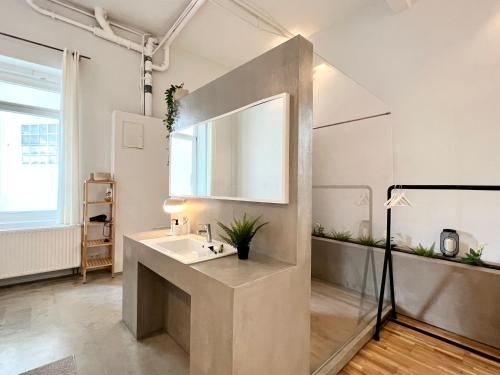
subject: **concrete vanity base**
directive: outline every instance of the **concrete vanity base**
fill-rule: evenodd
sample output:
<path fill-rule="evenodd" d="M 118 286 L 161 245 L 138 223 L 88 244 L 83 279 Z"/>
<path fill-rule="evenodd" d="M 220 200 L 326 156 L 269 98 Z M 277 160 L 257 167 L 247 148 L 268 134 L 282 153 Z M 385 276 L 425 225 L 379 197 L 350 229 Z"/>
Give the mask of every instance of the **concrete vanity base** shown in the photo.
<path fill-rule="evenodd" d="M 291 374 L 303 366 L 302 353 L 297 352 L 305 339 L 301 331 L 294 330 L 302 316 L 301 304 L 297 300 L 294 266 L 256 253 L 251 253 L 249 261 L 241 261 L 234 255 L 192 265 L 185 265 L 139 242 L 143 239 L 165 236 L 164 230 L 124 237 L 123 310 L 123 320 L 132 333 L 139 339 L 165 329 L 190 355 L 190 374 Z"/>

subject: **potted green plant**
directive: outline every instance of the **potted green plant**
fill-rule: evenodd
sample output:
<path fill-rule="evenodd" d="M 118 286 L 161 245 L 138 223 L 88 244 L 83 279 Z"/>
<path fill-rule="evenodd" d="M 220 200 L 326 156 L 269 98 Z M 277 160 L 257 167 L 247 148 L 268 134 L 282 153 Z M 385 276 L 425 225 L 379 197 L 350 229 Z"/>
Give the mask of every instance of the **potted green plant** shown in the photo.
<path fill-rule="evenodd" d="M 174 124 L 177 118 L 179 110 L 178 107 L 178 102 L 176 96 L 176 92 L 183 89 L 184 83 L 180 83 L 182 84 L 176 85 L 172 84 L 165 92 L 165 99 L 167 106 L 167 112 L 163 121 L 165 125 L 167 132 L 166 138 L 168 139 L 170 135 L 174 130 Z"/>
<path fill-rule="evenodd" d="M 218 221 L 217 222 L 218 226 L 224 231 L 225 235 L 220 235 L 221 239 L 237 249 L 239 259 L 248 259 L 248 256 L 250 248 L 250 244 L 257 231 L 267 224 L 269 222 L 258 223 L 262 216 L 255 218 L 248 217 L 245 212 L 242 219 L 234 218 L 232 223 L 228 226 Z"/>
<path fill-rule="evenodd" d="M 466 264 L 476 266 L 480 266 L 484 265 L 483 261 L 481 259 L 482 253 L 486 245 L 482 244 L 476 249 L 474 249 L 470 248 L 468 253 L 465 254 L 465 257 L 462 258 L 462 262 Z"/>

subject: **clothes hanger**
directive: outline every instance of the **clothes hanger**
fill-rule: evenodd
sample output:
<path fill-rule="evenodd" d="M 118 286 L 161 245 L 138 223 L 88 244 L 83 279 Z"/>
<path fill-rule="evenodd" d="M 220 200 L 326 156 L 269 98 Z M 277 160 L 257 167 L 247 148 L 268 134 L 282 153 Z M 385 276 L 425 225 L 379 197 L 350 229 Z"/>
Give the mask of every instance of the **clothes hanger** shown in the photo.
<path fill-rule="evenodd" d="M 395 207 L 411 207 L 413 206 L 411 202 L 406 196 L 404 192 L 404 190 L 400 189 L 402 188 L 398 189 L 398 185 L 395 185 L 395 190 L 391 196 L 391 198 L 384 203 L 384 206 L 388 209 Z"/>

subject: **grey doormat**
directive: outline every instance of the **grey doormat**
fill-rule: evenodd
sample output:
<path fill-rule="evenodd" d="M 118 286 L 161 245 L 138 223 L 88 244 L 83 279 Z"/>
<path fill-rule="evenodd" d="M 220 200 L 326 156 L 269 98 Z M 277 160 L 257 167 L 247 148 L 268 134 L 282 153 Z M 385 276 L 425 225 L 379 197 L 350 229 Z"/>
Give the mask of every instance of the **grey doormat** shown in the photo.
<path fill-rule="evenodd" d="M 69 356 L 60 360 L 52 362 L 46 365 L 24 372 L 19 375 L 76 375 L 77 373 L 75 360 L 74 356 Z"/>

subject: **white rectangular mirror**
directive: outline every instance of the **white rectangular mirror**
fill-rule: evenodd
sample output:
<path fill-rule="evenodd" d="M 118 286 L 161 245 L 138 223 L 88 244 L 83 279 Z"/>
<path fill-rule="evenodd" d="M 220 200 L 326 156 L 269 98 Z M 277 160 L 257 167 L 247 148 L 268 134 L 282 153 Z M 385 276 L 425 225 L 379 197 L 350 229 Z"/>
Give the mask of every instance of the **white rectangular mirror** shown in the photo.
<path fill-rule="evenodd" d="M 284 93 L 257 102 L 223 115 L 172 133 L 170 139 L 170 195 L 177 197 L 192 197 L 276 203 L 288 203 L 289 145 L 289 95 Z"/>

